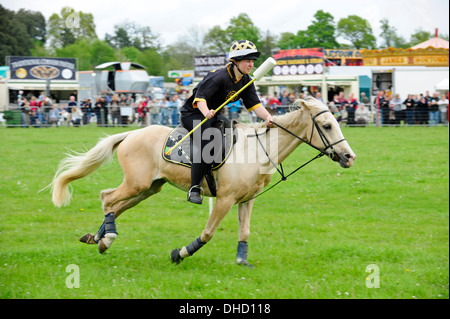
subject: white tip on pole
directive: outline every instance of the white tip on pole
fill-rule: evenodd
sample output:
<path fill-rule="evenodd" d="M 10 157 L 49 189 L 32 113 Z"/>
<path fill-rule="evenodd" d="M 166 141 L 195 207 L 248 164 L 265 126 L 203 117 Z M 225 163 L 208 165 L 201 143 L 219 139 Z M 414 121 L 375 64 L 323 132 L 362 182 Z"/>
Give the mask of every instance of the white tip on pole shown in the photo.
<path fill-rule="evenodd" d="M 257 79 L 255 80 L 259 80 L 276 65 L 276 61 L 271 57 L 269 57 L 253 74 L 253 76 Z"/>

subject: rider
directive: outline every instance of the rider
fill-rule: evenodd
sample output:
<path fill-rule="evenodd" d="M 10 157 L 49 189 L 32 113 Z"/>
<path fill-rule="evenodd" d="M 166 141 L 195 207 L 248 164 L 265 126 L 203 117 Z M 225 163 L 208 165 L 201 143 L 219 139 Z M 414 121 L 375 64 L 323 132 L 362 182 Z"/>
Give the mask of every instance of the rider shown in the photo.
<path fill-rule="evenodd" d="M 219 116 L 222 110 L 216 113 L 215 110 L 229 98 L 251 80 L 249 75 L 254 65 L 254 61 L 258 59 L 260 54 L 253 43 L 247 40 L 241 40 L 233 43 L 230 49 L 229 56 L 229 63 L 223 68 L 209 72 L 198 85 L 194 88 L 192 96 L 187 100 L 181 110 L 181 123 L 186 129 L 190 131 L 206 117 L 208 120 L 200 126 L 199 130 L 203 133 L 206 129 L 211 128 L 217 119 L 216 114 Z M 191 171 L 191 187 L 189 191 L 187 200 L 193 203 L 202 204 L 202 198 L 200 195 L 202 180 L 211 164 L 201 156 L 197 156 L 201 161 L 193 161 Z M 268 126 L 272 120 L 272 116 L 262 106 L 253 83 L 232 100 L 236 101 L 241 98 L 246 108 L 249 112 L 254 111 L 257 116 L 267 122 Z M 194 150 L 201 153 L 205 145 L 212 141 L 211 137 L 201 135 L 200 143 L 201 149 Z"/>

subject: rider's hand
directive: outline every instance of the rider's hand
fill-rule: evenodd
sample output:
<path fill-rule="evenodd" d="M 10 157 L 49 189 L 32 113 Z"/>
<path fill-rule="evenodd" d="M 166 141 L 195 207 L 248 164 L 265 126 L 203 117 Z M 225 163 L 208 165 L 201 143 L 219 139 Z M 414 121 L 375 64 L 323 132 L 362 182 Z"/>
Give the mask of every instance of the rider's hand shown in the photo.
<path fill-rule="evenodd" d="M 273 120 L 272 116 L 269 114 L 266 119 L 266 123 L 268 127 L 273 127 L 273 124 L 271 123 Z"/>
<path fill-rule="evenodd" d="M 209 119 L 213 118 L 215 114 L 215 110 L 209 109 L 208 110 L 204 116 Z"/>

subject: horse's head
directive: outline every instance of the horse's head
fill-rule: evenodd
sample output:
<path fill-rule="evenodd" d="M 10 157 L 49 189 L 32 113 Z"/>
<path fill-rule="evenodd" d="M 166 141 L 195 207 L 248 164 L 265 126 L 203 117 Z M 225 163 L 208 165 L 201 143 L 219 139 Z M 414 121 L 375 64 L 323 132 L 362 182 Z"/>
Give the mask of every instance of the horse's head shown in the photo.
<path fill-rule="evenodd" d="M 309 98 L 304 100 L 298 100 L 297 104 L 305 110 L 306 121 L 310 121 L 310 123 L 307 127 L 305 139 L 309 141 L 310 145 L 320 150 L 327 155 L 334 161 L 338 162 L 344 168 L 348 168 L 352 166 L 356 157 L 342 133 L 339 124 L 326 105 L 313 98 Z"/>

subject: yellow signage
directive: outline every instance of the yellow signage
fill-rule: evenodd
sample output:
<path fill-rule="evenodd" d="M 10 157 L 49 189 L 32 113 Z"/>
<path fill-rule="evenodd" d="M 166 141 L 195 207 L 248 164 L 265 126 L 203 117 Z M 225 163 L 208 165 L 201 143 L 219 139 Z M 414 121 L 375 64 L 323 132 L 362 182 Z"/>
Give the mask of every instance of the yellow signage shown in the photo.
<path fill-rule="evenodd" d="M 445 56 L 420 56 L 414 57 L 414 64 L 417 65 L 427 65 L 444 66 L 448 66 L 449 64 L 449 56 L 447 55 Z"/>
<path fill-rule="evenodd" d="M 449 66 L 449 49 L 437 49 L 431 48 L 412 50 L 414 49 L 401 49 L 390 48 L 382 50 L 362 50 L 363 62 L 365 66 L 445 66 Z"/>

